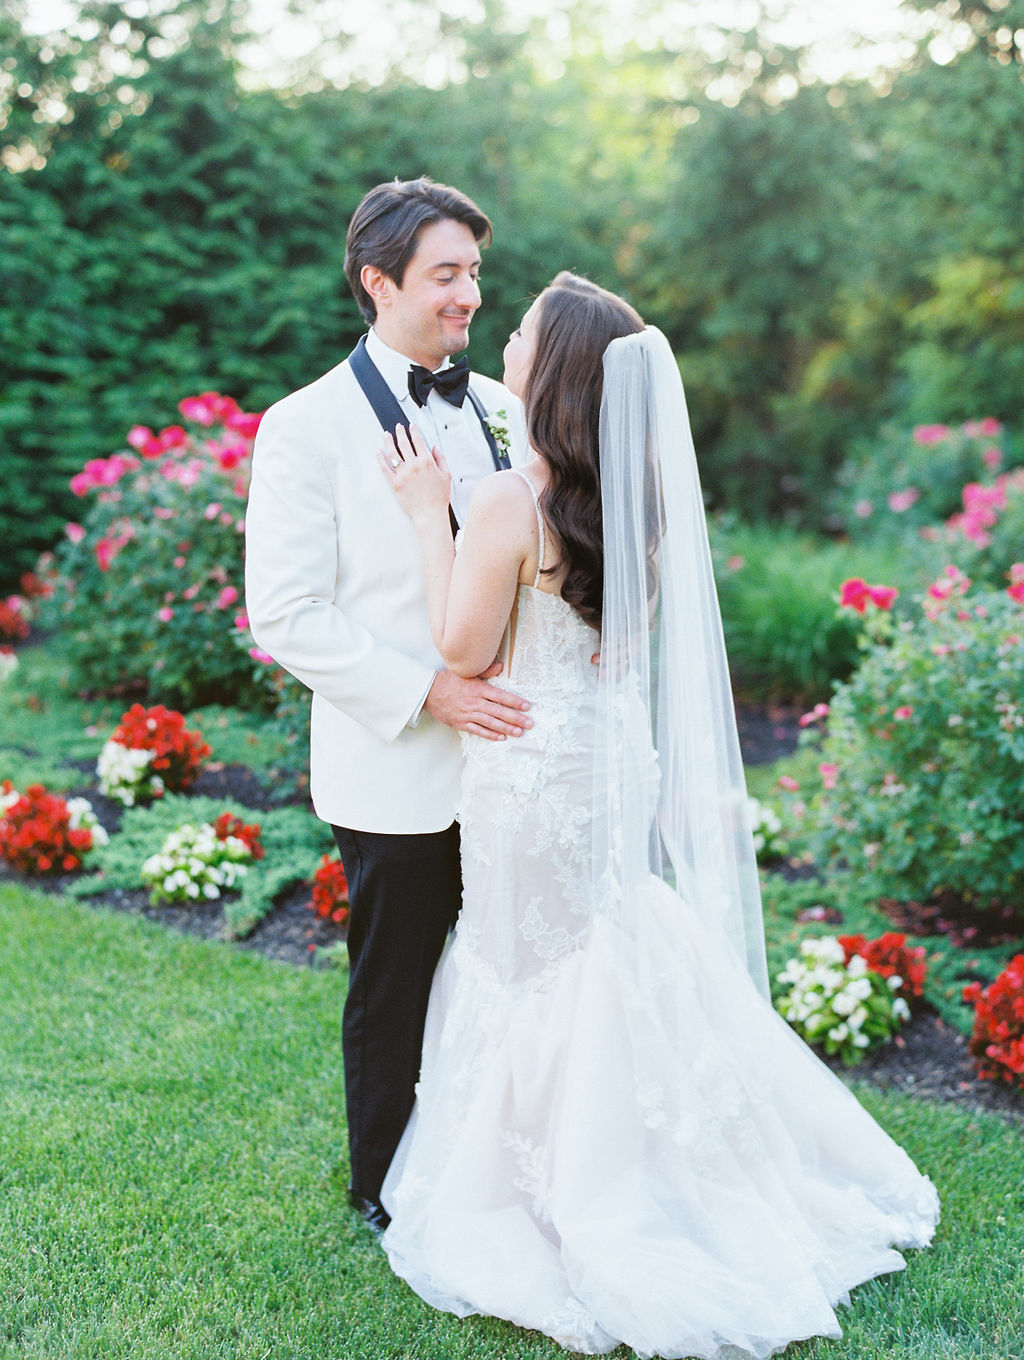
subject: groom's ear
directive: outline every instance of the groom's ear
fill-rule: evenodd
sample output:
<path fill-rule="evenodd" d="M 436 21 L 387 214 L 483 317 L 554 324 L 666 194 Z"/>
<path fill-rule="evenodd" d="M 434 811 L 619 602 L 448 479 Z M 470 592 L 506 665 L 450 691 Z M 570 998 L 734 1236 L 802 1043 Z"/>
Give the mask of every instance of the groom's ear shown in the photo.
<path fill-rule="evenodd" d="M 396 286 L 393 280 L 376 265 L 369 264 L 363 266 L 360 276 L 363 287 L 378 309 L 387 304 Z"/>

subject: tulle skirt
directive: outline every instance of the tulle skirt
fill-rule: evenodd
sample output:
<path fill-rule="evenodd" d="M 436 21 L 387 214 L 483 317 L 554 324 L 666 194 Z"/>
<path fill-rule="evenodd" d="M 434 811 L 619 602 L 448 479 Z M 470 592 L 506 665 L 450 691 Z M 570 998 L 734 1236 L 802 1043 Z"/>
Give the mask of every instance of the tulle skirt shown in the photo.
<path fill-rule="evenodd" d="M 797 1338 L 842 1335 L 834 1309 L 862 1281 L 905 1266 L 898 1249 L 928 1244 L 939 1215 L 934 1186 L 761 997 L 727 943 L 666 885 L 651 878 L 630 905 L 628 926 L 597 914 L 564 949 L 552 949 L 533 974 L 506 975 L 482 947 L 486 901 L 464 918 L 439 967 L 432 993 L 416 1107 L 385 1183 L 383 1199 L 394 1220 L 382 1240 L 393 1269 L 429 1303 L 459 1316 L 482 1312 L 543 1331 L 571 1351 L 600 1355 L 625 1342 L 639 1355 L 734 1360 L 772 1355 Z"/>

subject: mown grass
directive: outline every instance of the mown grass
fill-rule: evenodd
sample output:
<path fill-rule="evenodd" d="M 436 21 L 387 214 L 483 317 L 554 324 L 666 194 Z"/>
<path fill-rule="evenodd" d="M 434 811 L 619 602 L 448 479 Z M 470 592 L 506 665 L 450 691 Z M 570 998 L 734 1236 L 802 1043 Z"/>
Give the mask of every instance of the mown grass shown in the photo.
<path fill-rule="evenodd" d="M 457 1320 L 429 1309 L 392 1277 L 374 1240 L 344 1207 L 346 1169 L 339 1031 L 344 974 L 292 968 L 230 947 L 177 935 L 144 920 L 0 884 L 0 946 L 5 962 L 0 1001 L 3 1065 L 0 1107 L 0 1356 L 5 1360 L 432 1360 L 552 1360 L 564 1354 L 551 1341 L 492 1319 Z M 858 1288 L 844 1317 L 845 1339 L 796 1345 L 786 1354 L 804 1360 L 1021 1360 L 1024 1320 L 1024 1145 L 1018 1127 L 994 1117 L 863 1089 L 861 1098 L 938 1184 L 945 1212 L 933 1249 L 913 1255 L 907 1271 Z"/>

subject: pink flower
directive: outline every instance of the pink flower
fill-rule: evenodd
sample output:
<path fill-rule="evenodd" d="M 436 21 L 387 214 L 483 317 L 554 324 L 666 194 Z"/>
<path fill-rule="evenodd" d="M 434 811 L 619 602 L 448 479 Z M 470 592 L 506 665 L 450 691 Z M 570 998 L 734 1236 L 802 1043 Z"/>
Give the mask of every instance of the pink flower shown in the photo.
<path fill-rule="evenodd" d="M 923 446 L 931 446 L 941 442 L 948 437 L 951 432 L 949 427 L 944 424 L 918 425 L 913 432 L 913 438 L 915 442 Z"/>
<path fill-rule="evenodd" d="M 731 555 L 726 563 L 727 570 L 734 572 L 742 569 L 745 565 L 745 558 L 740 555 Z"/>
<path fill-rule="evenodd" d="M 819 720 L 828 716 L 829 712 L 829 705 L 825 703 L 817 703 L 812 710 L 802 715 L 799 720 L 799 726 L 806 727 Z"/>
<path fill-rule="evenodd" d="M 867 587 L 868 596 L 876 607 L 887 612 L 892 606 L 899 593 L 897 588 L 877 585 Z"/>
<path fill-rule="evenodd" d="M 194 600 L 199 591 L 200 587 L 198 584 L 193 584 L 183 590 L 182 593 L 183 598 L 187 600 Z"/>
<path fill-rule="evenodd" d="M 173 619 L 174 613 L 173 609 L 165 605 L 157 611 L 157 617 L 160 621 L 165 623 L 169 622 Z"/>
<path fill-rule="evenodd" d="M 98 541 L 94 550 L 97 563 L 101 571 L 107 572 L 117 552 L 117 547 L 113 541 L 105 537 Z"/>
<path fill-rule="evenodd" d="M 160 448 L 164 451 L 182 447 L 189 441 L 186 431 L 180 426 L 176 425 L 167 427 L 159 434 Z"/>
<path fill-rule="evenodd" d="M 226 426 L 246 439 L 254 438 L 262 418 L 263 413 L 250 414 L 239 411 L 227 417 Z"/>
<path fill-rule="evenodd" d="M 862 578 L 850 578 L 842 583 L 840 590 L 840 608 L 850 607 L 863 614 L 868 601 L 867 584 Z"/>
<path fill-rule="evenodd" d="M 834 788 L 838 778 L 839 768 L 836 764 L 828 762 L 823 762 L 818 765 L 819 774 L 821 774 L 824 786 L 826 790 L 830 790 Z"/>
<path fill-rule="evenodd" d="M 926 600 L 924 608 L 926 616 L 933 619 L 937 617 L 946 603 L 955 596 L 964 596 L 971 585 L 971 580 L 954 565 L 950 564 L 943 570 L 943 574 L 928 587 Z"/>
<path fill-rule="evenodd" d="M 156 506 L 153 512 L 155 517 L 162 520 L 168 520 L 174 517 L 176 512 L 171 508 L 168 507 Z"/>
<path fill-rule="evenodd" d="M 1001 449 L 996 446 L 991 446 L 983 451 L 981 456 L 983 461 L 988 468 L 993 471 L 1001 466 L 1003 457 Z"/>
<path fill-rule="evenodd" d="M 912 706 L 908 705 L 902 705 L 893 710 L 893 717 L 900 721 L 908 719 L 913 715 L 914 710 Z"/>
<path fill-rule="evenodd" d="M 265 664 L 273 664 L 274 660 L 270 654 L 255 646 L 248 649 L 248 654 L 255 660 Z"/>
<path fill-rule="evenodd" d="M 988 417 L 981 420 L 979 427 L 980 434 L 986 437 L 993 437 L 997 435 L 1001 432 L 1002 428 L 1001 422 L 995 418 Z"/>
<path fill-rule="evenodd" d="M 848 607 L 864 615 L 868 602 L 872 603 L 878 608 L 885 611 L 890 609 L 899 592 L 896 588 L 878 585 L 869 585 L 861 578 L 851 578 L 842 583 L 840 590 L 840 607 Z"/>
<path fill-rule="evenodd" d="M 918 488 L 910 487 L 903 490 L 890 493 L 888 497 L 888 504 L 890 509 L 897 513 L 902 513 L 909 509 L 921 497 Z"/>
<path fill-rule="evenodd" d="M 788 775 L 781 775 L 778 780 L 779 786 L 789 792 L 794 792 L 800 789 L 799 781 Z"/>
<path fill-rule="evenodd" d="M 212 452 L 220 468 L 225 471 L 231 471 L 249 457 L 249 450 L 245 443 L 239 442 L 210 447 Z"/>
<path fill-rule="evenodd" d="M 186 565 L 186 558 L 182 555 L 178 555 L 173 560 L 174 567 L 180 569 Z"/>
<path fill-rule="evenodd" d="M 222 508 L 219 502 L 212 502 L 205 507 L 203 512 L 204 518 L 211 521 L 217 517 L 220 513 Z"/>
<path fill-rule="evenodd" d="M 216 607 L 222 610 L 228 608 L 238 600 L 238 591 L 234 586 L 228 585 L 221 589 L 216 600 Z"/>
<path fill-rule="evenodd" d="M 854 506 L 854 513 L 858 518 L 865 519 L 869 517 L 873 512 L 874 507 L 872 502 L 866 499 L 859 499 Z"/>
<path fill-rule="evenodd" d="M 127 443 L 132 447 L 140 451 L 154 438 L 152 430 L 145 426 L 139 425 L 134 425 L 129 431 L 127 435 Z"/>
<path fill-rule="evenodd" d="M 131 428 L 127 436 L 127 442 L 141 453 L 144 458 L 151 459 L 159 457 L 164 451 L 164 446 L 159 438 L 146 426 L 136 425 Z"/>
<path fill-rule="evenodd" d="M 206 426 L 213 424 L 215 417 L 215 408 L 214 404 L 217 399 L 217 393 L 206 393 L 200 396 L 189 397 L 180 401 L 178 409 L 184 418 L 195 423 Z"/>
<path fill-rule="evenodd" d="M 72 544 L 76 544 L 82 541 L 86 532 L 82 525 L 72 522 L 65 524 L 65 533 L 67 537 Z"/>
<path fill-rule="evenodd" d="M 247 612 L 245 610 L 234 616 L 233 620 L 235 627 L 241 630 L 249 629 L 249 621 Z"/>

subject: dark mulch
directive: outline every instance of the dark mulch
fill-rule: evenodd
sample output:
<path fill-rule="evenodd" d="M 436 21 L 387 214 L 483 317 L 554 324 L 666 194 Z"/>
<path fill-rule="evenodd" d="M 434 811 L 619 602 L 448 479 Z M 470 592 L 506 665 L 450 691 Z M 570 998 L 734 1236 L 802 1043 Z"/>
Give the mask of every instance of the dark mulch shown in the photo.
<path fill-rule="evenodd" d="M 862 1078 L 884 1089 L 915 1095 L 928 1100 L 953 1102 L 988 1111 L 997 1111 L 1024 1125 L 1024 1096 L 1005 1084 L 978 1080 L 968 1049 L 968 1040 L 932 1012 L 926 1011 L 914 1017 L 902 1034 L 867 1057 L 855 1069 L 845 1068 L 835 1059 L 825 1060 L 836 1073 Z"/>
<path fill-rule="evenodd" d="M 792 753 L 796 748 L 800 731 L 799 718 L 805 709 L 791 705 L 737 702 L 736 714 L 740 745 L 744 764 L 750 766 L 770 763 Z"/>

